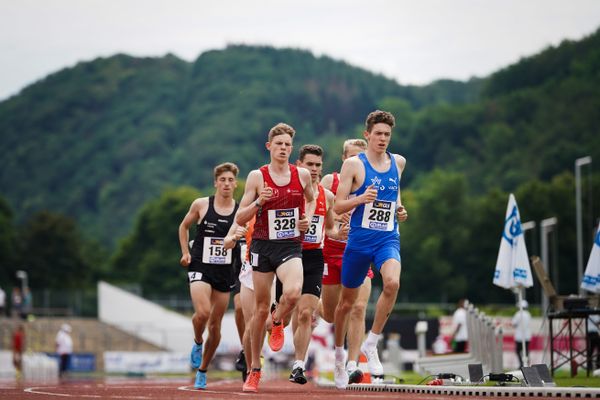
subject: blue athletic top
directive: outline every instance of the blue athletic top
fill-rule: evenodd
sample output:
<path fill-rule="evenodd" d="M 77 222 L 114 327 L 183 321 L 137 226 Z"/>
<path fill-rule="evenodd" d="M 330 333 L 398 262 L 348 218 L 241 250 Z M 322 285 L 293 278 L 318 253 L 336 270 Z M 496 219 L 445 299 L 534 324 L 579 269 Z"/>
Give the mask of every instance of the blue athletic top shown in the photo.
<path fill-rule="evenodd" d="M 357 155 L 362 162 L 365 170 L 365 178 L 362 184 L 351 196 L 358 196 L 364 193 L 367 187 L 372 184 L 376 186 L 378 190 L 377 199 L 372 203 L 359 205 L 353 210 L 350 221 L 350 228 L 348 240 L 348 246 L 355 248 L 369 248 L 383 240 L 398 239 L 399 235 L 397 227 L 396 214 L 400 180 L 395 158 L 390 152 L 386 152 L 391 161 L 391 167 L 385 172 L 376 171 L 370 164 L 364 152 Z"/>

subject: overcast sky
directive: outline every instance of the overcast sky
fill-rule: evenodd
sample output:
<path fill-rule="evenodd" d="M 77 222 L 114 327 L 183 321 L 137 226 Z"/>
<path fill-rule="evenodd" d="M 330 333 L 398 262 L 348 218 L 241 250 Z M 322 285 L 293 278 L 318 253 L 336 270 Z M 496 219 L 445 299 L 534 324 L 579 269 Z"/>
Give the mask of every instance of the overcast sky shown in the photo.
<path fill-rule="evenodd" d="M 190 62 L 204 51 L 224 48 L 228 43 L 260 44 L 307 49 L 318 55 L 325 54 L 395 79 L 402 84 L 425 84 L 440 78 L 465 80 L 473 76 L 483 76 L 565 39 L 580 39 L 600 28 L 600 0 L 307 0 L 297 1 L 273 0 L 220 0 L 0 0 L 0 99 L 4 99 L 48 74 L 97 57 L 124 53 L 136 56 L 162 56 L 170 52 Z"/>

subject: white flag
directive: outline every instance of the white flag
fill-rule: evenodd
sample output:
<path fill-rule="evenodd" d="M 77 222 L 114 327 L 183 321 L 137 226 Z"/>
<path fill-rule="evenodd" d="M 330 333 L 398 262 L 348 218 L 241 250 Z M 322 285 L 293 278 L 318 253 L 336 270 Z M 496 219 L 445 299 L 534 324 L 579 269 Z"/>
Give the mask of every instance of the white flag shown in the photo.
<path fill-rule="evenodd" d="M 533 282 L 529 260 L 521 224 L 520 216 L 514 195 L 510 193 L 506 214 L 501 242 L 494 275 L 493 284 L 507 289 L 520 286 L 525 287 L 531 287 Z"/>
<path fill-rule="evenodd" d="M 586 268 L 582 283 L 581 284 L 581 288 L 596 293 L 600 293 L 600 226 L 599 224 L 596 234 L 591 252 Z"/>

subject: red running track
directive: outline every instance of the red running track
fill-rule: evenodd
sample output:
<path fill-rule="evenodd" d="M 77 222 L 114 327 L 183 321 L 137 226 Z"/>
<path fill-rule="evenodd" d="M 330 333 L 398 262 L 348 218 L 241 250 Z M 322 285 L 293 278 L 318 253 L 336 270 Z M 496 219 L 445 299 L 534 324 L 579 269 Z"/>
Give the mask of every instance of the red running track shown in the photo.
<path fill-rule="evenodd" d="M 0 399 L 84 399 L 203 399 L 233 399 L 252 398 L 285 400 L 300 399 L 306 400 L 331 398 L 342 399 L 384 399 L 423 400 L 427 399 L 438 400 L 446 400 L 474 399 L 474 397 L 468 397 L 378 392 L 343 391 L 327 388 L 318 387 L 310 382 L 305 385 L 299 385 L 283 380 L 274 380 L 261 382 L 258 394 L 246 393 L 241 391 L 242 384 L 241 380 L 225 380 L 213 382 L 209 380 L 207 390 L 193 390 L 193 379 L 169 378 L 117 378 L 113 377 L 96 380 L 92 379 L 67 379 L 55 384 L 40 384 L 10 381 L 0 381 Z M 507 400 L 511 397 L 502 397 Z"/>

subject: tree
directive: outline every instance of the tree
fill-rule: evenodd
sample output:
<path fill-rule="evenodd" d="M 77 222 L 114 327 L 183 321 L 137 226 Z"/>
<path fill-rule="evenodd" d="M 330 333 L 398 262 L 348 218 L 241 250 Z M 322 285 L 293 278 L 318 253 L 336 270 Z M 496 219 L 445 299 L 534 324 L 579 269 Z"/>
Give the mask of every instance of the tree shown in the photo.
<path fill-rule="evenodd" d="M 465 295 L 467 291 L 468 274 L 462 274 L 461 266 L 468 247 L 470 207 L 467 182 L 461 174 L 447 172 L 440 170 L 435 170 L 424 178 L 420 190 L 414 192 L 414 200 L 406 202 L 410 218 L 401 228 L 402 259 L 406 267 L 403 273 L 403 288 L 412 300 L 438 300 L 443 301 L 454 300 Z"/>
<path fill-rule="evenodd" d="M 91 283 L 89 278 L 94 267 L 89 261 L 83 250 L 84 241 L 80 232 L 73 219 L 57 214 L 46 211 L 42 211 L 33 215 L 20 230 L 20 238 L 23 248 L 19 258 L 19 268 L 29 273 L 29 285 L 34 289 L 40 289 L 53 288 L 57 289 L 68 288 L 77 288 Z"/>
<path fill-rule="evenodd" d="M 200 192 L 190 187 L 180 187 L 164 191 L 159 198 L 150 201 L 144 205 L 136 219 L 133 232 L 121 242 L 112 260 L 109 278 L 121 282 L 139 282 L 144 293 L 170 293 L 186 291 L 186 280 L 184 270 L 179 264 L 181 254 L 178 238 L 178 226 L 195 198 L 201 197 Z M 194 235 L 189 235 L 192 240 Z"/>
<path fill-rule="evenodd" d="M 0 283 L 5 289 L 11 282 L 15 281 L 16 262 L 18 254 L 18 244 L 16 232 L 13 223 L 13 213 L 7 201 L 2 197 L 0 197 Z"/>

